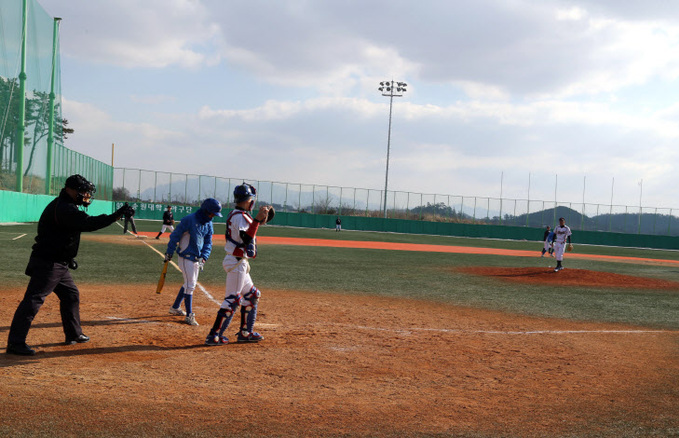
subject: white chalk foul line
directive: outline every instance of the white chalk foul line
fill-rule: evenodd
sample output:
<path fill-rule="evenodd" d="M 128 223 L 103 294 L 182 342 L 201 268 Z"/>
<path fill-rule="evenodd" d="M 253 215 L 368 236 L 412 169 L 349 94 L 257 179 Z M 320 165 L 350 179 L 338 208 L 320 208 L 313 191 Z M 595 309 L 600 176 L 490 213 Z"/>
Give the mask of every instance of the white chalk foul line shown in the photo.
<path fill-rule="evenodd" d="M 412 332 L 432 332 L 458 334 L 478 334 L 517 335 L 562 334 L 646 334 L 669 333 L 679 333 L 679 331 L 665 330 L 538 330 L 516 331 L 478 330 L 446 329 L 424 328 L 393 328 L 372 327 L 338 323 L 333 325 L 339 325 L 357 329 L 379 331 L 386 331 L 390 332 L 408 334 Z M 329 325 L 327 322 L 323 325 Z"/>
<path fill-rule="evenodd" d="M 12 239 L 13 241 L 16 240 L 17 240 L 27 235 L 28 234 L 22 234 Z"/>
<path fill-rule="evenodd" d="M 147 320 L 143 320 L 132 318 L 125 318 L 110 316 L 105 317 L 110 320 L 125 322 L 145 323 L 156 324 L 159 322 Z"/>
<path fill-rule="evenodd" d="M 209 300 L 218 305 L 221 305 L 221 302 L 216 300 L 198 281 L 196 285 Z M 159 255 L 164 258 L 165 254 L 159 251 L 144 240 L 139 240 L 144 244 Z M 178 272 L 182 272 L 178 266 L 174 261 L 170 261 L 170 265 L 174 267 Z M 124 227 L 117 222 L 115 223 L 122 228 Z M 133 235 L 135 235 L 129 231 L 127 232 Z"/>

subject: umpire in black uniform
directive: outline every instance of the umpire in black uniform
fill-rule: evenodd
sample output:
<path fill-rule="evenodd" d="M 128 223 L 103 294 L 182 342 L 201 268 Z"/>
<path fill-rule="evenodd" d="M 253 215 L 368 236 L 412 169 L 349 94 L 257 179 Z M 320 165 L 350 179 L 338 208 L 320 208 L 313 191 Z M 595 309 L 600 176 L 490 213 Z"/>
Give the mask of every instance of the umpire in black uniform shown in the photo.
<path fill-rule="evenodd" d="M 79 304 L 79 291 L 70 274 L 69 269 L 77 269 L 75 258 L 79 247 L 81 232 L 98 230 L 112 224 L 121 217 L 128 208 L 127 204 L 111 215 L 90 216 L 78 206 L 89 206 L 96 190 L 95 186 L 80 175 L 72 175 L 67 180 L 58 197 L 47 205 L 38 221 L 38 231 L 25 274 L 31 277 L 26 292 L 14 315 L 8 337 L 7 354 L 34 355 L 35 351 L 26 344 L 26 339 L 33 320 L 46 298 L 51 292 L 55 292 L 60 301 L 60 311 L 66 344 L 70 345 L 89 341 L 89 337 L 83 334 L 80 323 Z"/>

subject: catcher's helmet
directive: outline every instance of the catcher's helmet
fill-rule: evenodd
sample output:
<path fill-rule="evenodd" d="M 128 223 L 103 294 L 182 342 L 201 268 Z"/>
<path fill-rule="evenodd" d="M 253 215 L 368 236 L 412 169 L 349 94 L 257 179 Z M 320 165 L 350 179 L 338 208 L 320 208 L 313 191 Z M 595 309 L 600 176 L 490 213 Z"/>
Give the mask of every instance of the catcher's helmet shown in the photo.
<path fill-rule="evenodd" d="M 251 185 L 243 182 L 243 184 L 235 187 L 234 192 L 234 199 L 236 204 L 247 200 L 251 198 L 256 198 L 256 189 Z"/>
<path fill-rule="evenodd" d="M 83 205 L 87 207 L 91 204 L 91 200 L 96 190 L 96 186 L 80 175 L 76 174 L 68 177 L 65 182 L 65 187 L 75 190 L 77 192 L 76 205 Z"/>
<path fill-rule="evenodd" d="M 221 211 L 222 207 L 219 201 L 213 198 L 206 198 L 201 205 L 201 209 L 208 213 L 214 214 L 219 217 L 222 217 Z"/>

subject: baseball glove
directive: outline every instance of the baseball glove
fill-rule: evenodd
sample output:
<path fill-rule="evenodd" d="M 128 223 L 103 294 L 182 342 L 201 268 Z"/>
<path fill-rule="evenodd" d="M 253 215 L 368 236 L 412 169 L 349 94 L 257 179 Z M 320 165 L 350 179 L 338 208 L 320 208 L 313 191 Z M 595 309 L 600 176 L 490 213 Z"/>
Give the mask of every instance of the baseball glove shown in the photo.
<path fill-rule="evenodd" d="M 265 224 L 271 223 L 275 216 L 275 214 L 276 214 L 273 206 L 270 206 L 267 217 Z"/>
<path fill-rule="evenodd" d="M 567 251 L 569 252 L 573 251 L 573 246 L 572 244 L 568 244 L 568 246 L 566 248 Z"/>

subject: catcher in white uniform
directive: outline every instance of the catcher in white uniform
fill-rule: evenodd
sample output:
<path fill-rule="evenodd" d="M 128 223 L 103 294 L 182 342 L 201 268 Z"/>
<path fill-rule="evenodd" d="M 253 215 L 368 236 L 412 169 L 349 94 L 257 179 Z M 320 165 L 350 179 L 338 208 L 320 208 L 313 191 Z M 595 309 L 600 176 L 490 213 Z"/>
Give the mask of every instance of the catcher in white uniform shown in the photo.
<path fill-rule="evenodd" d="M 554 271 L 557 272 L 563 269 L 562 263 L 565 250 L 572 251 L 573 247 L 571 240 L 572 233 L 570 228 L 565 225 L 565 218 L 561 217 L 559 220 L 559 224 L 554 230 L 555 235 L 554 242 L 554 249 L 557 265 Z"/>
<path fill-rule="evenodd" d="M 234 196 L 236 207 L 226 218 L 226 242 L 225 247 L 226 255 L 223 261 L 223 267 L 226 272 L 226 287 L 225 298 L 218 311 L 216 319 L 205 341 L 206 345 L 214 346 L 227 344 L 229 340 L 224 334 L 230 323 L 239 305 L 241 306 L 241 322 L 237 337 L 237 342 L 257 342 L 264 340 L 262 336 L 254 330 L 258 304 L 261 293 L 254 285 L 250 273 L 249 259 L 253 259 L 257 256 L 256 234 L 260 224 L 269 221 L 274 213 L 272 206 L 261 206 L 254 220 L 250 214 L 254 206 L 256 194 L 255 188 L 248 184 L 244 183 L 235 188 Z"/>

